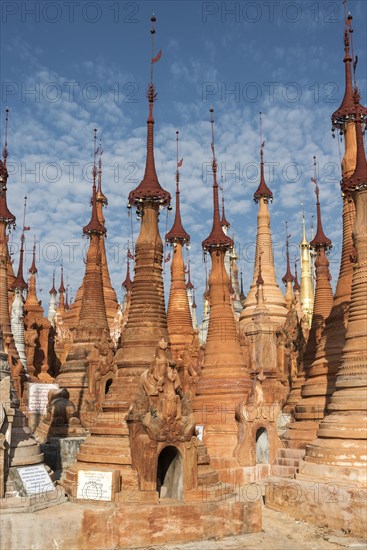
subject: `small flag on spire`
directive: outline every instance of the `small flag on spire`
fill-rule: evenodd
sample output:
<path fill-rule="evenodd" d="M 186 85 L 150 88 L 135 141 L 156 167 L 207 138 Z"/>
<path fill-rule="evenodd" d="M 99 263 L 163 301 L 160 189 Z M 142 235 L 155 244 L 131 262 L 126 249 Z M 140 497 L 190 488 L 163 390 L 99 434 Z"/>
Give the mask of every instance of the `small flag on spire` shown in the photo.
<path fill-rule="evenodd" d="M 151 63 L 153 64 L 160 60 L 162 55 L 162 49 L 160 49 L 158 53 L 154 58 L 153 56 Z"/>
<path fill-rule="evenodd" d="M 169 262 L 171 258 L 171 254 L 169 252 L 167 256 L 164 260 L 165 263 Z"/>
<path fill-rule="evenodd" d="M 178 167 L 182 167 L 183 163 L 183 157 L 178 163 L 177 165 Z"/>
<path fill-rule="evenodd" d="M 128 249 L 127 255 L 129 259 L 134 260 L 134 256 L 130 251 L 130 249 Z"/>

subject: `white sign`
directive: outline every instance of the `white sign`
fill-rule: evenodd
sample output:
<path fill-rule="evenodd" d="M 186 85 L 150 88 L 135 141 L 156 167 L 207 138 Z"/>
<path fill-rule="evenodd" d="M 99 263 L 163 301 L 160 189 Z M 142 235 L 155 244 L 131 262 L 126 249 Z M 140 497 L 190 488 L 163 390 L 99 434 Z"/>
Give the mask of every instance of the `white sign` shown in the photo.
<path fill-rule="evenodd" d="M 113 471 L 92 471 L 80 470 L 78 473 L 78 479 L 77 498 L 89 500 L 93 500 L 112 501 L 112 481 Z"/>
<path fill-rule="evenodd" d="M 59 389 L 59 384 L 48 384 L 30 383 L 28 390 L 28 404 L 29 412 L 33 413 L 46 414 L 47 410 L 48 398 L 48 392 L 51 390 Z"/>
<path fill-rule="evenodd" d="M 27 495 L 34 495 L 52 491 L 54 491 L 54 486 L 50 477 L 43 463 L 38 465 L 30 466 L 18 468 L 17 469 Z"/>
<path fill-rule="evenodd" d="M 196 425 L 196 435 L 198 440 L 203 441 L 204 427 L 203 425 Z"/>

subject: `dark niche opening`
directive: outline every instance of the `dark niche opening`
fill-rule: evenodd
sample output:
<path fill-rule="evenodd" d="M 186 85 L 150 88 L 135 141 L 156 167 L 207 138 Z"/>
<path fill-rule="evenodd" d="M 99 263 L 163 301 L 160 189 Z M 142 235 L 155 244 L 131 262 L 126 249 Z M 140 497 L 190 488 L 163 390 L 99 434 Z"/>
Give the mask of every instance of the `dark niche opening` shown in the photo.
<path fill-rule="evenodd" d="M 108 393 L 113 380 L 112 379 L 108 379 L 106 382 L 105 387 L 105 396 Z"/>
<path fill-rule="evenodd" d="M 269 463 L 269 444 L 268 433 L 266 429 L 262 427 L 257 430 L 256 435 L 256 463 Z"/>
<path fill-rule="evenodd" d="M 161 452 L 158 459 L 157 474 L 157 488 L 160 498 L 169 498 L 178 500 L 182 500 L 183 496 L 183 483 L 182 460 L 182 456 L 176 447 L 172 446 L 166 446 Z"/>

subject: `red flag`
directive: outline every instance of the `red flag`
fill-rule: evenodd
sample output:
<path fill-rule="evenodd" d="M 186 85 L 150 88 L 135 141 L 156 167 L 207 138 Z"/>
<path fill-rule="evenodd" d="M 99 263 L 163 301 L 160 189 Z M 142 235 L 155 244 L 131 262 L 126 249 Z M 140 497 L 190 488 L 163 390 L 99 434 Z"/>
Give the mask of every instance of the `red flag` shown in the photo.
<path fill-rule="evenodd" d="M 178 162 L 177 166 L 180 167 L 183 165 L 183 158 Z"/>
<path fill-rule="evenodd" d="M 164 262 L 167 263 L 169 261 L 171 257 L 171 256 L 169 252 L 167 256 L 164 260 Z"/>
<path fill-rule="evenodd" d="M 153 57 L 151 63 L 153 64 L 160 60 L 160 59 L 162 55 L 162 49 L 158 52 L 157 56 Z"/>
<path fill-rule="evenodd" d="M 29 231 L 31 229 L 30 226 L 24 226 L 23 229 L 25 231 Z"/>
<path fill-rule="evenodd" d="M 127 254 L 127 255 L 129 259 L 134 260 L 134 256 L 131 252 L 129 248 Z"/>

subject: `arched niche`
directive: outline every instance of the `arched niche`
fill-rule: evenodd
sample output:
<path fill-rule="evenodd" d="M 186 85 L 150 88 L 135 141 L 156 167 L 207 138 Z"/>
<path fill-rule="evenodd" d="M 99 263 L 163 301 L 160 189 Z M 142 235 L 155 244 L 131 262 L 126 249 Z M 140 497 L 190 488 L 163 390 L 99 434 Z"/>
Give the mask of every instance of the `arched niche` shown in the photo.
<path fill-rule="evenodd" d="M 157 467 L 157 490 L 161 499 L 163 498 L 167 498 L 179 500 L 183 500 L 183 477 L 182 458 L 181 454 L 177 448 L 173 446 L 165 446 L 159 455 Z"/>
<path fill-rule="evenodd" d="M 269 463 L 269 442 L 268 431 L 264 427 L 260 427 L 256 432 L 256 464 L 266 463 L 265 464 Z"/>

